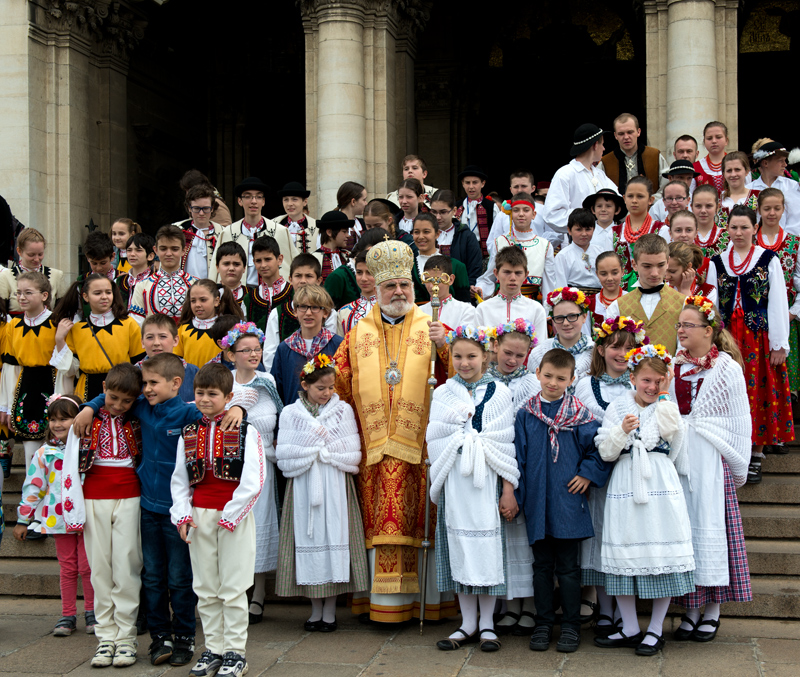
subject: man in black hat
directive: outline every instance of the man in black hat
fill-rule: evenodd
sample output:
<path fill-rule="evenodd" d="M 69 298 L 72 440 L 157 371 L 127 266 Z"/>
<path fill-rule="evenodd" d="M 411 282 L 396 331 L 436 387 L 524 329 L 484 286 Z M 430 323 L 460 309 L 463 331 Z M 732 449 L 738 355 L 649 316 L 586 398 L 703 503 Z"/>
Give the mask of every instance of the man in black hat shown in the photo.
<path fill-rule="evenodd" d="M 244 209 L 245 217 L 224 228 L 217 242 L 217 249 L 225 242 L 233 241 L 241 245 L 248 255 L 246 278 L 247 287 L 258 285 L 258 274 L 253 262 L 252 243 L 258 237 L 268 235 L 277 241 L 283 256 L 283 261 L 280 269 L 282 277 L 288 280 L 291 262 L 298 253 L 288 228 L 263 217 L 261 213 L 265 203 L 265 194 L 271 190 L 258 177 L 248 177 L 235 187 L 235 193 L 239 205 Z"/>
<path fill-rule="evenodd" d="M 770 187 L 779 189 L 784 195 L 784 213 L 779 224 L 791 235 L 800 236 L 800 183 L 784 175 L 787 165 L 788 151 L 779 142 L 771 141 L 764 144 L 753 153 L 753 165 L 759 176 L 748 186 L 750 190 L 760 191 Z"/>
<path fill-rule="evenodd" d="M 593 166 L 601 159 L 604 148 L 604 131 L 594 124 L 589 123 L 579 126 L 574 133 L 573 142 L 570 153 L 573 159 L 554 174 L 543 209 L 538 210 L 534 225 L 538 233 L 552 242 L 555 248 L 565 242 L 569 215 L 573 210 L 582 207 L 585 198 L 601 189 L 606 188 L 616 191 L 616 187 L 600 169 Z"/>
<path fill-rule="evenodd" d="M 667 162 L 658 149 L 647 146 L 639 147 L 638 140 L 641 133 L 638 120 L 635 116 L 629 113 L 623 113 L 615 119 L 613 125 L 614 135 L 619 144 L 618 148 L 602 157 L 601 168 L 617 187 L 619 192 L 624 195 L 625 189 L 629 180 L 636 176 L 642 175 L 647 177 L 653 185 L 656 200 L 660 198 L 660 193 L 667 181 L 662 179 L 663 174 L 668 168 Z"/>
<path fill-rule="evenodd" d="M 678 159 L 671 164 L 669 169 L 661 175 L 668 181 L 681 181 L 687 185 L 690 201 L 696 184 L 695 179 L 700 176 L 699 172 L 695 171 L 693 161 Z M 663 197 L 656 200 L 649 211 L 649 213 L 654 220 L 666 223 L 667 211 Z"/>
<path fill-rule="evenodd" d="M 276 223 L 287 227 L 299 252 L 304 253 L 311 253 L 319 246 L 318 231 L 316 220 L 307 214 L 306 210 L 310 193 L 303 184 L 296 182 L 289 182 L 277 193 L 281 197 L 285 214 L 273 219 Z"/>
<path fill-rule="evenodd" d="M 492 224 L 500 211 L 493 199 L 483 196 L 483 189 L 488 177 L 477 165 L 469 165 L 457 176 L 466 194 L 464 201 L 456 210 L 455 217 L 468 226 L 476 238 L 481 248 L 482 255 L 485 259 L 489 256 L 488 243 Z"/>

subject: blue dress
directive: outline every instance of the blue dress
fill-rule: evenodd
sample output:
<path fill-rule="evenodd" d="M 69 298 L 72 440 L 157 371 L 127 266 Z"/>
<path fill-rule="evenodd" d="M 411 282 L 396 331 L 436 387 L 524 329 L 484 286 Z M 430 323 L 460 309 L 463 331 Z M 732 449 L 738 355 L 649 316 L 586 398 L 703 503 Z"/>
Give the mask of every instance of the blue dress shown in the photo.
<path fill-rule="evenodd" d="M 289 406 L 297 400 L 301 386 L 299 377 L 303 367 L 309 360 L 304 356 L 293 350 L 284 342 L 279 343 L 271 369 L 271 373 L 275 380 L 277 390 L 285 407 Z M 335 334 L 320 353 L 326 355 L 332 359 L 343 338 Z"/>

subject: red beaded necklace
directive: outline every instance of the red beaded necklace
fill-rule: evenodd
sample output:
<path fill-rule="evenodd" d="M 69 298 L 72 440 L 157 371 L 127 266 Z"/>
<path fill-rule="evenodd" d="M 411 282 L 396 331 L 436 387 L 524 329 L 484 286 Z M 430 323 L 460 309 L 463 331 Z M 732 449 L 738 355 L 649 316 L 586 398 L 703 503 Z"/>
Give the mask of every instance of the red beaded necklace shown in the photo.
<path fill-rule="evenodd" d="M 738 276 L 744 273 L 749 265 L 755 250 L 755 246 L 751 245 L 749 253 L 743 260 L 741 264 L 737 266 L 734 262 L 734 249 L 732 246 L 729 253 L 729 264 L 733 273 Z"/>
<path fill-rule="evenodd" d="M 699 230 L 694 242 L 699 246 L 704 247 L 711 246 L 716 243 L 717 237 L 717 233 L 718 229 L 716 223 L 714 223 L 707 239 L 704 244 L 700 239 Z"/>
<path fill-rule="evenodd" d="M 630 244 L 634 243 L 642 236 L 649 233 L 651 228 L 652 218 L 649 214 L 647 214 L 641 227 L 636 233 L 633 232 L 630 215 L 626 216 L 624 223 L 624 228 L 623 230 L 626 243 Z"/>
<path fill-rule="evenodd" d="M 784 231 L 780 227 L 774 244 L 770 245 L 765 242 L 763 238 L 762 230 L 759 230 L 757 237 L 757 241 L 759 246 L 765 249 L 775 252 L 779 250 L 782 246 L 784 237 Z"/>
<path fill-rule="evenodd" d="M 620 287 L 618 296 L 613 299 L 610 299 L 605 296 L 602 289 L 600 290 L 599 295 L 600 302 L 607 308 L 609 306 L 621 296 L 623 291 Z"/>

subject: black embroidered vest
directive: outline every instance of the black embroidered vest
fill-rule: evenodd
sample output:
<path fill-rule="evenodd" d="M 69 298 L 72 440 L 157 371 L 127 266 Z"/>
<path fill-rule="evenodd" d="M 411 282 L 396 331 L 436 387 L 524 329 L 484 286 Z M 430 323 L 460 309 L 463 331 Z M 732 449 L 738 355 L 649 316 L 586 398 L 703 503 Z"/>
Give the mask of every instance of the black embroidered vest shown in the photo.
<path fill-rule="evenodd" d="M 210 462 L 214 478 L 240 482 L 244 463 L 246 438 L 248 423 L 242 420 L 239 430 L 225 431 L 216 428 L 214 438 L 209 450 L 208 437 L 211 427 L 199 420 L 184 427 L 183 432 L 185 459 L 190 485 L 195 485 L 204 478 L 206 466 L 206 456 L 209 451 L 213 456 Z"/>

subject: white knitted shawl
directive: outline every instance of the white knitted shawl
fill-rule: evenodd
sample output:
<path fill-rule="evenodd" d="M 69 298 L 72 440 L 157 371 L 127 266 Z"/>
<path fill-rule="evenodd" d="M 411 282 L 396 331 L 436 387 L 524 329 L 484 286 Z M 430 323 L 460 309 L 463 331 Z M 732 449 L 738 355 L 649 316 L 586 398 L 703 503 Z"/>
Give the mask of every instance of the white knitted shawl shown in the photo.
<path fill-rule="evenodd" d="M 720 352 L 714 367 L 702 373 L 703 383 L 692 406 L 690 414 L 683 417 L 686 424 L 693 427 L 704 438 L 727 460 L 736 487 L 742 487 L 746 481 L 752 446 L 752 421 L 745 379 L 741 367 L 726 353 Z M 669 389 L 675 399 L 674 381 Z M 692 452 L 686 448 L 687 454 Z"/>
<path fill-rule="evenodd" d="M 673 402 L 651 404 L 641 411 L 634 398 L 636 391 L 630 391 L 616 398 L 608 407 L 601 427 L 594 441 L 598 448 L 609 436 L 614 428 L 620 427 L 625 416 L 631 413 L 639 418 L 639 427 L 628 434 L 622 449 L 630 449 L 633 478 L 633 500 L 640 505 L 648 502 L 646 481 L 653 477 L 648 451 L 656 448 L 663 437 L 670 445 L 669 459 L 674 463 L 678 473 L 686 476 L 689 472 L 689 462 L 684 448 L 685 426 L 678 415 L 678 428 L 672 435 L 660 429 L 657 412 L 659 408 L 668 407 L 674 409 L 677 415 L 677 405 Z"/>
<path fill-rule="evenodd" d="M 361 444 L 355 417 L 351 407 L 334 394 L 329 402 L 321 408 L 315 419 L 300 400 L 283 409 L 280 418 L 276 452 L 278 468 L 289 478 L 295 478 L 310 470 L 311 506 L 322 506 L 323 498 L 322 480 L 317 463 L 326 463 L 346 473 L 357 474 L 361 456 Z"/>
<path fill-rule="evenodd" d="M 485 485 L 487 465 L 494 469 L 500 477 L 509 481 L 516 489 L 520 473 L 517 465 L 514 441 L 514 421 L 515 411 L 510 390 L 504 384 L 496 383 L 496 391 L 483 408 L 481 433 L 472 428 L 472 418 L 475 414 L 476 404 L 469 392 L 464 386 L 451 379 L 435 390 L 431 403 L 430 420 L 426 434 L 428 452 L 431 462 L 431 501 L 436 505 L 443 485 L 462 449 L 460 471 L 463 478 L 473 474 L 473 486 L 480 489 Z"/>

